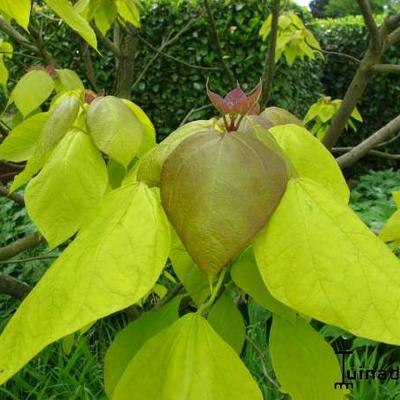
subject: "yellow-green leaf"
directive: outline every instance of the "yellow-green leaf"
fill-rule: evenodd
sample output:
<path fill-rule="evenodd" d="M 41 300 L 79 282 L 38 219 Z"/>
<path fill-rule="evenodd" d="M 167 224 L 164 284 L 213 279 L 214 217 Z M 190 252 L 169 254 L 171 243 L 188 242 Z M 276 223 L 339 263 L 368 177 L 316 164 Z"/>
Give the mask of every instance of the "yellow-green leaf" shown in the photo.
<path fill-rule="evenodd" d="M 97 49 L 97 42 L 96 35 L 90 25 L 74 8 L 71 3 L 67 0 L 45 0 L 48 6 L 68 25 L 75 31 L 91 46 L 95 49 Z"/>
<path fill-rule="evenodd" d="M 346 392 L 344 389 L 334 389 L 334 382 L 341 382 L 341 372 L 339 363 L 331 346 L 301 317 L 297 317 L 295 321 L 291 323 L 274 315 L 270 335 L 270 349 L 273 368 L 281 386 L 280 391 L 289 394 L 291 399 L 296 400 L 344 400 Z"/>
<path fill-rule="evenodd" d="M 237 286 L 252 297 L 258 304 L 275 314 L 289 321 L 294 321 L 296 316 L 296 312 L 274 298 L 268 290 L 258 269 L 252 248 L 250 247 L 243 252 L 238 258 L 233 265 L 230 272 L 232 279 Z"/>
<path fill-rule="evenodd" d="M 220 337 L 236 351 L 236 353 L 240 354 L 245 340 L 246 331 L 245 330 L 245 323 L 243 317 L 226 289 L 211 308 L 207 319 L 209 323 L 215 331 Z"/>
<path fill-rule="evenodd" d="M 383 241 L 388 242 L 393 241 L 400 240 L 400 210 L 397 210 L 389 219 L 385 224 L 379 234 L 380 237 Z"/>
<path fill-rule="evenodd" d="M 107 96 L 93 101 L 88 109 L 87 120 L 89 131 L 97 147 L 102 151 L 121 164 L 126 168 L 138 152 L 143 141 L 143 128 L 139 120 L 134 113 L 121 99 L 111 96 Z"/>
<path fill-rule="evenodd" d="M 116 5 L 118 12 L 119 16 L 126 22 L 131 24 L 135 27 L 139 28 L 140 26 L 140 15 L 138 5 L 136 0 L 116 0 Z"/>
<path fill-rule="evenodd" d="M 8 16 L 16 20 L 19 25 L 27 31 L 30 17 L 31 7 L 31 0 L 2 0 L 0 3 L 0 11 L 4 13 Z"/>
<path fill-rule="evenodd" d="M 46 101 L 53 91 L 54 87 L 54 82 L 48 73 L 41 70 L 32 70 L 27 73 L 20 79 L 11 93 L 9 102 L 14 102 L 16 106 L 23 116 L 25 117 L 40 106 L 45 101 Z"/>
<path fill-rule="evenodd" d="M 88 135 L 79 130 L 75 129 L 67 133 L 55 149 L 50 158 L 38 175 L 31 180 L 25 192 L 26 205 L 29 214 L 41 233 L 47 240 L 50 248 L 56 247 L 77 232 L 86 216 L 87 212 L 98 205 L 104 195 L 108 182 L 106 166 L 99 151 L 93 145 Z"/>
<path fill-rule="evenodd" d="M 166 159 L 169 155 L 184 139 L 197 133 L 211 128 L 212 124 L 211 120 L 200 120 L 198 121 L 190 122 L 180 127 L 169 135 L 164 140 L 141 159 L 138 174 L 138 179 L 146 182 L 152 185 L 159 185 L 162 167 Z"/>
<path fill-rule="evenodd" d="M 68 69 L 57 69 L 56 72 L 57 70 L 58 79 L 61 85 L 63 90 L 65 90 L 70 91 L 68 90 L 84 89 L 83 83 L 82 82 L 76 72 L 72 70 Z"/>
<path fill-rule="evenodd" d="M 35 152 L 38 157 L 44 155 L 50 150 L 54 148 L 63 137 L 73 126 L 78 114 L 80 107 L 79 99 L 73 95 L 62 97 L 51 110 L 49 116 L 42 129 L 39 138 L 37 148 Z"/>
<path fill-rule="evenodd" d="M 270 131 L 291 162 L 300 177 L 307 177 L 312 179 L 324 186 L 333 194 L 347 203 L 350 195 L 349 190 L 342 172 L 335 159 L 325 146 L 308 131 L 304 128 L 289 123 L 288 125 L 273 127 Z"/>
<path fill-rule="evenodd" d="M 32 157 L 42 128 L 48 118 L 48 113 L 38 113 L 24 120 L 14 128 L 12 130 L 0 145 L 0 159 L 3 159 L 15 162 L 19 162 L 27 160 Z"/>
<path fill-rule="evenodd" d="M 6 327 L 0 338 L 0 384 L 6 381 L 47 345 L 77 330 L 98 319 L 125 308 L 137 302 L 153 287 L 163 268 L 169 252 L 170 242 L 169 225 L 158 200 L 146 185 L 140 183 L 123 187 L 108 194 L 96 211 L 96 217 L 90 221 L 51 267 L 23 302 Z"/>
<path fill-rule="evenodd" d="M 44 157 L 39 158 L 33 157 L 28 160 L 24 168 L 19 174 L 15 176 L 14 180 L 10 187 L 11 192 L 15 191 L 23 185 L 42 168 L 46 161 L 49 155 L 49 154 Z"/>
<path fill-rule="evenodd" d="M 115 390 L 112 400 L 154 399 L 161 400 L 262 400 L 262 395 L 254 380 L 234 350 L 217 335 L 204 318 L 196 314 L 188 314 L 183 317 L 162 331 L 145 343 L 130 363 Z"/>
<path fill-rule="evenodd" d="M 268 119 L 274 126 L 277 125 L 293 124 L 303 126 L 303 124 L 295 115 L 284 109 L 277 107 L 267 107 L 260 115 Z"/>
<path fill-rule="evenodd" d="M 108 349 L 104 361 L 104 381 L 105 391 L 109 398 L 112 399 L 112 394 L 118 382 L 129 363 L 145 342 L 162 330 L 174 322 L 179 319 L 179 306 L 182 298 L 178 297 L 158 310 L 151 311 L 143 314 L 136 320 L 132 322 L 119 332 Z"/>
<path fill-rule="evenodd" d="M 134 113 L 142 125 L 144 137 L 143 138 L 143 142 L 138 152 L 138 156 L 141 157 L 151 149 L 156 146 L 156 132 L 154 126 L 149 118 L 145 112 L 139 106 L 132 102 L 123 98 L 122 100 Z"/>
<path fill-rule="evenodd" d="M 299 178 L 290 180 L 285 194 L 266 227 L 260 234 L 254 245 L 256 259 L 262 276 L 272 295 L 283 303 L 308 316 L 342 328 L 356 335 L 378 341 L 400 345 L 400 315 L 396 312 L 400 301 L 400 262 L 385 244 L 368 229 L 348 206 L 339 201 L 321 185 L 307 178 Z"/>
<path fill-rule="evenodd" d="M 94 14 L 94 18 L 96 25 L 104 37 L 105 36 L 117 17 L 117 9 L 114 1 L 110 0 L 102 0 L 96 10 Z"/>

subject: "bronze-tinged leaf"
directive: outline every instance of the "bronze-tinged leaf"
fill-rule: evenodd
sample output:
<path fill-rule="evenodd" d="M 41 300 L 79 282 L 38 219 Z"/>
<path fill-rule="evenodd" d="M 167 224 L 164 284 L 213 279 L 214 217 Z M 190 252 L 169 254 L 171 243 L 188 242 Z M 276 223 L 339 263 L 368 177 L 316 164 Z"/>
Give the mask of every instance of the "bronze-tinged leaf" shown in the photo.
<path fill-rule="evenodd" d="M 287 181 L 287 173 L 285 161 L 252 135 L 247 132 L 237 132 L 223 133 L 213 130 L 209 130 L 194 135 L 184 140 L 170 155 L 164 163 L 161 174 L 161 198 L 164 209 L 191 257 L 209 275 L 214 275 L 239 253 L 265 224 L 279 202 L 285 190 Z"/>

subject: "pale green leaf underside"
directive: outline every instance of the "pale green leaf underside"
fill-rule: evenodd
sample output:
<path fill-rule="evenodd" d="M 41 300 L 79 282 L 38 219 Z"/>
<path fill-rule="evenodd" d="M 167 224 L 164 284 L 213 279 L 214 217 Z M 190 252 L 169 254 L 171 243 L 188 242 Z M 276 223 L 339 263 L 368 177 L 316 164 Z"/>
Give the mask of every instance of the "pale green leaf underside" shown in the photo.
<path fill-rule="evenodd" d="M 23 121 L 14 128 L 11 131 L 0 145 L 0 159 L 4 159 L 9 161 L 18 162 L 24 161 L 32 157 L 35 149 L 40 132 L 49 115 L 48 113 L 39 113 L 30 117 Z"/>
<path fill-rule="evenodd" d="M 181 301 L 181 297 L 177 297 L 158 310 L 151 311 L 143 314 L 140 318 L 132 322 L 119 332 L 107 351 L 104 362 L 104 379 L 105 391 L 110 399 L 114 390 L 118 382 L 129 363 L 145 342 L 167 326 L 179 319 L 179 306 Z"/>
<path fill-rule="evenodd" d="M 10 102 L 13 101 L 20 112 L 25 117 L 40 106 L 51 94 L 54 88 L 54 82 L 47 72 L 39 70 L 32 70 L 25 74 L 17 83 L 10 96 Z"/>
<path fill-rule="evenodd" d="M 134 113 L 121 99 L 111 96 L 107 96 L 93 101 L 88 109 L 87 120 L 89 130 L 94 142 L 99 149 L 126 168 L 138 152 L 143 142 L 143 129 L 141 123 Z"/>
<path fill-rule="evenodd" d="M 272 127 L 270 131 L 291 162 L 300 177 L 304 177 L 312 179 L 325 187 L 347 203 L 350 195 L 348 187 L 341 171 L 335 159 L 320 141 L 304 128 L 293 124 Z"/>
<path fill-rule="evenodd" d="M 362 337 L 393 344 L 400 344 L 400 262 L 383 242 L 378 238 L 364 225 L 350 208 L 339 201 L 318 183 L 306 178 L 290 180 L 285 194 L 270 220 L 255 242 L 255 255 L 262 276 L 272 295 L 285 304 L 311 317 L 342 328 Z"/>
<path fill-rule="evenodd" d="M 222 339 L 234 349 L 238 355 L 240 354 L 245 340 L 246 331 L 243 317 L 230 296 L 226 289 L 210 310 L 207 319 L 209 323 Z"/>
<path fill-rule="evenodd" d="M 76 129 L 70 131 L 61 141 L 40 173 L 30 181 L 25 193 L 26 206 L 30 216 L 48 242 L 50 248 L 56 247 L 77 232 L 86 216 L 87 212 L 98 205 L 102 198 L 107 187 L 108 181 L 106 167 L 101 155 L 92 143 L 88 135 Z"/>
<path fill-rule="evenodd" d="M 21 305 L 8 324 L 0 338 L 0 384 L 6 381 L 47 345 L 81 328 L 98 319 L 136 303 L 153 287 L 164 266 L 170 247 L 170 236 L 168 222 L 154 194 L 143 184 L 135 184 L 123 187 L 108 194 L 97 209 L 96 217 L 82 229 L 77 237 L 50 268 Z"/>
<path fill-rule="evenodd" d="M 290 394 L 292 400 L 341 400 L 345 398 L 345 390 L 334 389 L 334 382 L 341 382 L 341 372 L 339 364 L 332 347 L 302 318 L 298 316 L 294 323 L 287 322 L 274 314 L 270 335 L 270 349 L 273 367 L 278 380 L 281 385 L 281 391 Z"/>
<path fill-rule="evenodd" d="M 262 394 L 248 371 L 234 350 L 221 339 L 210 326 L 205 319 L 196 314 L 187 314 L 172 325 L 162 331 L 144 344 L 128 366 L 114 392 L 113 400 L 141 400 L 146 399 L 173 400 L 262 400 Z"/>

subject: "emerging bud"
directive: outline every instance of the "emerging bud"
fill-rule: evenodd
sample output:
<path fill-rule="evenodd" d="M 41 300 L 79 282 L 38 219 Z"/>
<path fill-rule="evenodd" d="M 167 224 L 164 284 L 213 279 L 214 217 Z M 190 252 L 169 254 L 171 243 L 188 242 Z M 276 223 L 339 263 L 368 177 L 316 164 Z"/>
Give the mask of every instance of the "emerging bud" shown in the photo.
<path fill-rule="evenodd" d="M 207 94 L 210 100 L 217 110 L 223 114 L 246 115 L 250 115 L 259 114 L 260 108 L 258 101 L 262 91 L 262 86 L 260 82 L 249 95 L 246 95 L 238 83 L 236 88 L 232 90 L 223 98 L 209 89 L 207 81 Z"/>

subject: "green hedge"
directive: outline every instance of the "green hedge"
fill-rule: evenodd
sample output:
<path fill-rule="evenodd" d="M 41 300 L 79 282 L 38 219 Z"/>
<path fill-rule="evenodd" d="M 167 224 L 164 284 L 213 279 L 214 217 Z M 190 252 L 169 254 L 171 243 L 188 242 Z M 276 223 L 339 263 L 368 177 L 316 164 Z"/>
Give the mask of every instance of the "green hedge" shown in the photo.
<path fill-rule="evenodd" d="M 355 145 L 395 117 L 400 114 L 400 78 L 396 75 L 378 74 L 368 87 L 358 107 L 364 119 L 364 123 L 360 125 L 357 132 L 350 131 L 343 135 L 339 144 L 346 146 Z M 365 51 L 368 44 L 368 35 L 367 30 L 362 21 L 361 17 L 347 17 L 342 19 L 318 20 L 312 24 L 312 28 L 324 49 L 348 54 L 360 59 Z M 323 65 L 322 82 L 324 89 L 324 94 L 336 98 L 343 98 L 345 92 L 357 67 L 355 63 L 348 59 L 334 55 L 327 55 Z M 389 63 L 400 64 L 399 46 L 392 46 L 386 53 L 381 63 Z M 381 166 L 395 164 L 386 160 L 375 159 L 368 159 L 368 165 Z M 392 152 L 400 152 L 400 140 L 386 150 Z"/>
<path fill-rule="evenodd" d="M 206 104 L 205 83 L 208 77 L 214 90 L 223 93 L 231 88 L 223 71 L 207 71 L 190 68 L 159 55 L 151 64 L 143 78 L 134 89 L 132 95 L 133 100 L 143 107 L 154 122 L 160 139 L 175 129 L 190 110 Z M 211 2 L 224 52 L 237 80 L 248 90 L 257 84 L 261 76 L 266 45 L 258 35 L 258 31 L 266 16 L 265 3 L 258 0 L 229 1 L 216 0 Z M 283 60 L 279 63 L 270 104 L 285 107 L 302 118 L 310 105 L 323 95 L 341 99 L 357 66 L 348 59 L 328 54 L 323 62 L 320 58 L 312 62 L 297 62 L 290 68 Z M 158 47 L 169 32 L 178 32 L 190 19 L 197 18 L 193 27 L 182 35 L 179 40 L 164 50 L 170 54 L 188 63 L 206 66 L 218 66 L 217 56 L 209 37 L 206 17 L 197 17 L 203 1 L 152 0 L 146 2 L 146 10 L 142 19 L 141 35 Z M 399 92 L 399 80 L 398 76 L 380 75 L 370 86 L 359 107 L 365 122 L 357 133 L 347 132 L 340 142 L 344 145 L 353 145 L 400 113 Z M 360 59 L 367 45 L 367 33 L 359 17 L 331 20 L 313 20 L 308 13 L 303 12 L 303 18 L 316 35 L 325 49 L 347 53 Z M 44 30 L 53 37 L 47 44 L 60 66 L 76 69 L 83 76 L 82 63 L 79 53 L 78 37 L 63 25 L 60 29 L 50 20 Z M 100 46 L 101 56 L 93 52 L 93 56 L 99 87 L 110 93 L 115 74 L 114 57 Z M 155 53 L 145 45 L 140 43 L 135 63 L 137 77 Z M 395 48 L 390 50 L 384 62 L 400 62 Z M 207 118 L 214 114 L 210 108 L 192 115 L 192 118 Z M 17 55 L 29 66 L 32 60 Z"/>

